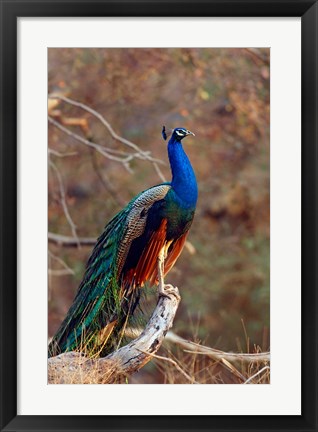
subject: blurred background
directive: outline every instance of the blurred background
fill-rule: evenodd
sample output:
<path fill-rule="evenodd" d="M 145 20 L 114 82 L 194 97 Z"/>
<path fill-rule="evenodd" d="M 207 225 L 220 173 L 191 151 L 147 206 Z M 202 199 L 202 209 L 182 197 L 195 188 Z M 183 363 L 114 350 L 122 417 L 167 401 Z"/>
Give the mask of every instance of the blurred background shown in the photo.
<path fill-rule="evenodd" d="M 48 318 L 49 338 L 54 334 L 71 304 L 85 269 L 86 262 L 92 249 L 92 244 L 78 246 L 76 238 L 97 238 L 110 218 L 139 192 L 170 177 L 166 146 L 161 136 L 162 124 L 168 128 L 185 127 L 196 134 L 184 141 L 184 147 L 196 172 L 199 189 L 199 199 L 195 218 L 188 239 L 189 243 L 166 280 L 179 287 L 182 299 L 174 323 L 173 331 L 180 336 L 225 351 L 252 352 L 269 350 L 270 291 L 269 286 L 269 257 L 270 215 L 269 206 L 270 168 L 269 164 L 270 148 L 269 135 L 270 49 L 71 49 L 48 49 L 49 126 L 48 133 L 49 156 L 48 213 L 48 229 L 53 235 L 49 243 L 49 294 Z M 169 380 L 160 363 L 154 361 L 147 365 L 132 381 L 146 383 L 177 382 Z M 180 359 L 180 349 L 168 344 L 159 351 Z M 117 139 L 116 135 L 138 145 L 140 152 Z M 96 113 L 106 120 L 113 131 L 112 136 Z M 200 360 L 197 373 L 209 367 Z M 68 241 L 57 241 L 57 235 L 67 236 Z M 71 99 L 53 99 L 52 93 Z M 150 304 L 157 296 L 150 292 Z M 75 106 L 74 101 L 81 102 L 84 106 Z M 155 165 L 150 157 L 160 160 Z M 183 362 L 188 363 L 184 352 Z"/>

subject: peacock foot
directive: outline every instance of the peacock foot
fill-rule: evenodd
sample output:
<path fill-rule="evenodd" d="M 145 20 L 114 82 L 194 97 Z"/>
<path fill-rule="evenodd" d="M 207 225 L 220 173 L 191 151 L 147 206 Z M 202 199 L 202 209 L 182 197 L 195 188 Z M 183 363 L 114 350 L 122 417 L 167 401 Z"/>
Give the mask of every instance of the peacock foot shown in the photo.
<path fill-rule="evenodd" d="M 173 296 L 179 301 L 181 300 L 181 296 L 180 296 L 178 288 L 170 284 L 164 284 L 163 286 L 159 285 L 159 289 L 158 290 L 159 294 L 159 298 L 161 297 L 165 297 L 171 299 L 171 296 Z"/>

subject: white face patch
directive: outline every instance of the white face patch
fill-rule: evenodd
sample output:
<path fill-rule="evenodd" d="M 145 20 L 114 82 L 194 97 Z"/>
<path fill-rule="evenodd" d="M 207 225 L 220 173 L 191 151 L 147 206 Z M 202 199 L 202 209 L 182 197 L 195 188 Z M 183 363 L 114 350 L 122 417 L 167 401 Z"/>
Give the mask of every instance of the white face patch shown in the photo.
<path fill-rule="evenodd" d="M 185 136 L 185 132 L 180 130 L 176 130 L 175 133 L 179 136 Z"/>

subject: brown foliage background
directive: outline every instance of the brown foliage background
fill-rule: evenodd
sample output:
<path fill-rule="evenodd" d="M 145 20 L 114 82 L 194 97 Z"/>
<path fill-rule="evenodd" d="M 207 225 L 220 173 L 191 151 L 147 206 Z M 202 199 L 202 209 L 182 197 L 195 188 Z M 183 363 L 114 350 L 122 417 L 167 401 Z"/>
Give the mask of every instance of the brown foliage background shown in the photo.
<path fill-rule="evenodd" d="M 185 338 L 203 341 L 207 345 L 229 351 L 252 351 L 255 345 L 266 351 L 269 347 L 269 63 L 269 49 L 49 49 L 49 92 L 61 91 L 73 99 L 84 103 L 104 116 L 118 134 L 134 142 L 157 158 L 167 162 L 166 144 L 161 137 L 162 124 L 170 127 L 185 126 L 197 135 L 183 144 L 196 172 L 199 188 L 199 200 L 195 219 L 188 239 L 196 249 L 193 256 L 185 249 L 167 280 L 180 288 L 182 299 L 174 325 L 174 331 Z M 134 159 L 130 165 L 132 174 L 121 164 L 107 159 L 50 125 L 49 130 L 49 147 L 60 154 L 71 154 L 65 157 L 50 155 L 60 173 L 65 188 L 67 205 L 80 237 L 97 237 L 109 219 L 139 192 L 161 181 L 150 162 Z M 91 247 L 71 248 L 50 245 L 49 302 L 49 337 L 55 332 L 70 306 L 82 276 Z M 63 102 L 58 107 L 62 119 L 75 118 L 85 122 L 89 127 L 67 126 L 70 130 L 103 145 L 116 149 L 126 149 L 112 138 L 101 124 L 88 113 Z M 49 169 L 49 231 L 71 236 L 71 230 L 62 207 L 56 171 Z M 142 382 L 163 382 L 161 373 L 152 363 L 147 366 Z M 162 167 L 165 177 L 170 180 L 169 164 Z"/>

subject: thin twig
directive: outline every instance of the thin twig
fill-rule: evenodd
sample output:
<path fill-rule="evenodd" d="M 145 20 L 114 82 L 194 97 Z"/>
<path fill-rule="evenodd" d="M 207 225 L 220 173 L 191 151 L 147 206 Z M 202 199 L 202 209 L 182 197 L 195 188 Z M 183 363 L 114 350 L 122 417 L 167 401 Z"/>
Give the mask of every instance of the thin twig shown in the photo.
<path fill-rule="evenodd" d="M 147 152 L 143 152 L 137 145 L 126 139 L 118 135 L 113 129 L 109 122 L 98 112 L 86 105 L 80 102 L 74 100 L 62 95 L 57 95 L 51 94 L 53 95 L 49 95 L 49 98 L 54 98 L 60 99 L 74 106 L 79 107 L 84 110 L 88 112 L 94 116 L 103 124 L 114 139 L 124 144 L 133 149 L 139 153 L 144 153 L 147 158 L 148 156 Z"/>
<path fill-rule="evenodd" d="M 189 376 L 178 364 L 175 360 L 152 353 L 148 353 L 141 350 L 138 351 L 140 351 L 151 356 L 157 359 L 165 361 L 174 365 L 179 372 L 190 382 L 193 384 L 197 384 L 199 383 L 195 381 L 193 377 Z"/>
<path fill-rule="evenodd" d="M 49 250 L 48 251 L 48 259 L 49 263 L 48 274 L 48 292 L 49 300 L 51 300 L 52 291 L 51 286 L 52 288 L 52 276 L 62 276 L 67 274 L 69 275 L 70 274 L 74 275 L 75 274 L 74 270 L 69 267 L 61 258 L 55 255 Z M 51 269 L 51 261 L 52 259 L 56 261 L 62 265 L 63 269 Z M 77 247 L 77 242 L 76 245 Z"/>
<path fill-rule="evenodd" d="M 61 175 L 56 165 L 49 158 L 49 164 L 54 171 L 59 185 L 60 196 L 62 207 L 66 218 L 69 224 L 74 238 L 76 239 L 78 246 L 80 246 L 78 239 L 76 228 L 76 226 L 72 219 L 70 214 L 68 208 L 66 201 L 66 196 L 64 187 Z"/>
<path fill-rule="evenodd" d="M 60 123 L 55 120 L 52 117 L 48 116 L 48 121 L 56 127 L 62 131 L 76 140 L 94 149 L 105 157 L 113 161 L 121 163 L 124 165 L 129 163 L 133 158 L 138 156 L 135 154 L 130 154 L 127 156 L 119 157 L 110 153 L 117 153 L 117 151 L 110 149 L 104 147 L 100 145 L 88 140 L 77 134 L 71 131 Z"/>
<path fill-rule="evenodd" d="M 74 106 L 78 107 L 90 113 L 102 123 L 110 134 L 115 140 L 120 142 L 125 145 L 135 150 L 137 153 L 136 157 L 141 156 L 142 159 L 150 161 L 153 165 L 158 175 L 164 183 L 166 180 L 158 164 L 166 164 L 162 161 L 157 159 L 152 158 L 149 153 L 144 151 L 138 146 L 134 143 L 122 137 L 116 133 L 110 124 L 100 113 L 86 105 L 80 102 L 74 100 L 62 95 L 54 94 L 50 94 L 48 97 L 52 99 L 59 99 Z"/>
<path fill-rule="evenodd" d="M 246 380 L 243 384 L 247 384 L 251 381 L 257 376 L 259 375 L 264 371 L 270 369 L 270 367 L 266 365 L 267 366 L 265 366 L 253 375 Z"/>
<path fill-rule="evenodd" d="M 50 257 L 62 265 L 63 268 L 64 266 L 64 270 L 67 270 L 68 272 L 68 274 L 75 274 L 74 270 L 69 267 L 62 259 L 54 254 L 49 250 L 48 249 L 48 253 Z"/>
<path fill-rule="evenodd" d="M 127 204 L 126 203 L 117 192 L 110 181 L 109 180 L 105 171 L 105 169 L 103 173 L 101 170 L 96 157 L 96 153 L 92 151 L 91 155 L 91 159 L 94 170 L 94 171 L 105 189 L 110 195 L 116 203 L 116 204 L 120 206 L 124 206 Z"/>
<path fill-rule="evenodd" d="M 160 168 L 157 162 L 152 162 L 153 165 L 160 179 L 164 182 L 166 182 L 167 181 Z"/>

